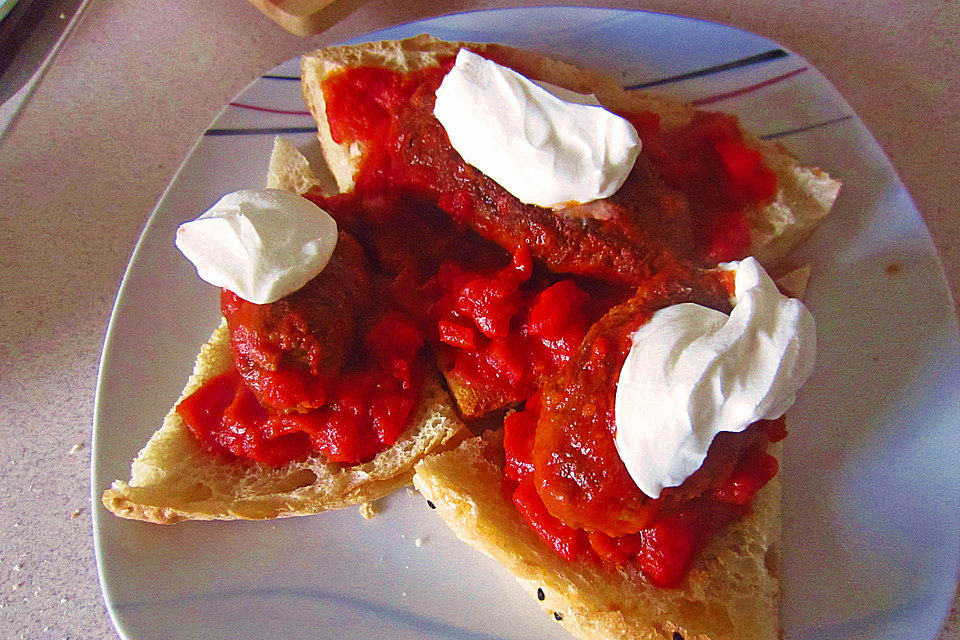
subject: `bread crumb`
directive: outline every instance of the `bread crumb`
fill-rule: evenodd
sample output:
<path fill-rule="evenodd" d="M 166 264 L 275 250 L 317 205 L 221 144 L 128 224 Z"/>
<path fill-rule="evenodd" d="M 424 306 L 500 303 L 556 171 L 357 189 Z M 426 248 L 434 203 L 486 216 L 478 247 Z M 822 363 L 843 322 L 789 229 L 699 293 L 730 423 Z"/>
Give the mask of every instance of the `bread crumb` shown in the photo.
<path fill-rule="evenodd" d="M 82 512 L 82 509 L 77 509 L 71 514 L 70 519 L 74 519 L 80 516 Z"/>
<path fill-rule="evenodd" d="M 406 486 L 406 493 L 409 495 L 418 495 L 416 494 L 420 493 L 413 488 L 408 486 L 407 488 Z"/>
<path fill-rule="evenodd" d="M 376 514 L 377 516 L 378 510 L 374 502 L 363 502 L 359 507 L 359 511 L 361 516 L 366 519 L 372 519 Z"/>
<path fill-rule="evenodd" d="M 13 566 L 13 570 L 16 572 L 20 572 L 22 569 L 22 564 L 18 563 Z"/>
<path fill-rule="evenodd" d="M 424 538 L 420 537 L 417 537 L 414 542 L 415 546 L 419 548 L 423 546 L 424 542 Z"/>
<path fill-rule="evenodd" d="M 82 449 L 84 445 L 81 441 L 80 443 L 74 444 L 71 448 L 69 452 L 69 455 L 74 455 Z"/>

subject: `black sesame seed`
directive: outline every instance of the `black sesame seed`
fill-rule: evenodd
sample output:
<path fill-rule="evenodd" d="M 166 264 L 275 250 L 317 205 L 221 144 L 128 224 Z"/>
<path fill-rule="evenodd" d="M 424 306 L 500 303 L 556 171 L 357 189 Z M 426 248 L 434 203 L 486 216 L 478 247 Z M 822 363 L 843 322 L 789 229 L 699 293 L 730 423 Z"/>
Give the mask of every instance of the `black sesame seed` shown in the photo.
<path fill-rule="evenodd" d="M 537 593 L 537 597 L 539 601 L 544 601 L 545 599 L 545 594 L 542 588 L 538 588 Z"/>
<path fill-rule="evenodd" d="M 558 621 L 562 621 L 563 617 L 563 615 L 562 614 L 558 612 L 554 612 L 553 617 Z"/>
<path fill-rule="evenodd" d="M 436 509 L 436 507 L 434 503 L 432 501 L 428 500 L 427 499 L 427 504 L 430 509 Z"/>
<path fill-rule="evenodd" d="M 683 635 L 679 632 L 674 631 L 672 636 L 672 640 L 684 640 L 684 639 Z"/>

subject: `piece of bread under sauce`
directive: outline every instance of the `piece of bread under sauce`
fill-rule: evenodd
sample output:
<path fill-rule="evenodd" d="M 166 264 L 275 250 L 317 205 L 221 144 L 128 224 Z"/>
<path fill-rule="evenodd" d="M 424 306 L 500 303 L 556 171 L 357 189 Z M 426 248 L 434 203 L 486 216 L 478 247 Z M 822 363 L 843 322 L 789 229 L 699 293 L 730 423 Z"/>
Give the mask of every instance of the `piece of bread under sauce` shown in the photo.
<path fill-rule="evenodd" d="M 610 76 L 582 69 L 538 53 L 498 44 L 449 42 L 422 35 L 414 38 L 326 48 L 303 56 L 301 66 L 304 99 L 318 126 L 318 137 L 324 157 L 340 192 L 351 192 L 355 184 L 355 177 L 364 155 L 363 143 L 339 144 L 333 140 L 326 118 L 325 101 L 321 87 L 323 80 L 340 70 L 361 66 L 381 67 L 401 72 L 407 72 L 438 65 L 438 60 L 454 55 L 462 47 L 490 57 L 532 79 L 552 84 L 578 93 L 594 94 L 600 103 L 613 111 L 626 112 L 648 111 L 660 116 L 662 128 L 667 129 L 688 123 L 697 110 L 690 105 L 661 97 L 647 91 L 626 91 Z M 764 162 L 777 175 L 778 189 L 775 198 L 766 206 L 745 211 L 751 227 L 751 253 L 769 268 L 806 238 L 828 213 L 839 192 L 840 183 L 818 168 L 804 166 L 779 143 L 764 141 L 745 131 L 745 137 L 749 144 L 761 152 Z"/>
<path fill-rule="evenodd" d="M 681 588 L 662 588 L 652 585 L 636 566 L 608 567 L 586 558 L 567 562 L 538 537 L 502 490 L 503 464 L 502 432 L 498 430 L 466 441 L 454 450 L 429 457 L 417 465 L 413 484 L 460 539 L 502 564 L 546 612 L 575 636 L 592 640 L 775 640 L 780 637 L 779 602 L 780 485 L 778 475 L 759 492 L 749 514 L 728 526 L 700 554 Z"/>
<path fill-rule="evenodd" d="M 204 451 L 173 408 L 158 429 L 132 463 L 130 481 L 115 481 L 101 498 L 106 508 L 121 517 L 165 524 L 188 520 L 264 519 L 312 514 L 374 501 L 410 483 L 414 465 L 429 454 L 445 450 L 459 443 L 468 434 L 437 371 L 427 375 L 408 427 L 396 443 L 366 463 L 349 467 L 327 461 L 318 454 L 276 468 L 244 460 L 224 460 Z M 267 186 L 300 193 L 324 184 L 304 157 L 291 143 L 277 138 L 270 162 Z M 228 328 L 223 320 L 196 358 L 194 370 L 182 392 L 179 402 L 207 381 L 232 367 Z"/>
<path fill-rule="evenodd" d="M 502 430 L 465 441 L 453 450 L 426 458 L 417 465 L 413 483 L 460 539 L 502 564 L 554 619 L 577 637 L 590 639 L 709 640 L 774 640 L 781 637 L 779 610 L 780 479 L 777 475 L 760 491 L 749 514 L 720 532 L 699 556 L 681 588 L 656 588 L 636 567 L 604 567 L 588 560 L 565 561 L 538 537 L 502 491 L 503 471 Z M 327 48 L 302 57 L 303 96 L 318 125 L 318 140 L 340 192 L 351 192 L 364 152 L 362 143 L 339 145 L 331 137 L 321 85 L 325 78 L 343 69 L 359 66 L 375 66 L 406 72 L 436 65 L 440 58 L 454 55 L 462 47 L 486 55 L 530 78 L 580 93 L 593 93 L 603 105 L 615 111 L 650 111 L 659 115 L 664 128 L 683 125 L 696 113 L 693 107 L 641 91 L 625 91 L 611 77 L 578 68 L 537 53 L 496 44 L 444 42 L 424 35 L 409 39 Z M 819 169 L 803 166 L 781 145 L 764 141 L 746 132 L 745 137 L 777 176 L 778 190 L 772 203 L 745 212 L 751 228 L 751 252 L 775 275 L 787 271 L 780 260 L 810 234 L 826 216 L 838 194 L 841 184 Z M 783 282 L 792 282 L 794 295 L 804 288 L 808 267 L 787 273 Z M 476 402 L 472 389 L 460 389 L 448 377 L 448 383 L 459 404 Z M 772 445 L 769 451 L 777 456 L 779 445 Z"/>

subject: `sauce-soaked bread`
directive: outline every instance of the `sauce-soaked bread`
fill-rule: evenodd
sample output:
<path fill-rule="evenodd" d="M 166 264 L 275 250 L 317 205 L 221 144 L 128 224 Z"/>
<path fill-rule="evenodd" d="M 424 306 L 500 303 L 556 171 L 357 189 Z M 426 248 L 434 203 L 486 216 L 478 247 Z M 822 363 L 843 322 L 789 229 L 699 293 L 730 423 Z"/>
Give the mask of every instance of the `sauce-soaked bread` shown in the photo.
<path fill-rule="evenodd" d="M 452 56 L 463 46 L 511 68 L 532 79 L 550 83 L 578 93 L 594 94 L 603 106 L 618 112 L 651 112 L 659 115 L 663 129 L 679 127 L 689 122 L 697 111 L 692 106 L 662 97 L 648 91 L 626 91 L 610 76 L 579 68 L 538 53 L 497 44 L 448 42 L 422 35 L 410 39 L 325 48 L 302 57 L 302 87 L 305 101 L 318 124 L 318 137 L 327 163 L 341 192 L 352 191 L 355 177 L 364 156 L 363 143 L 339 144 L 333 140 L 326 118 L 326 105 L 321 86 L 325 78 L 341 70 L 359 66 L 382 67 L 402 73 L 439 65 L 441 59 Z M 764 162 L 777 175 L 778 189 L 772 202 L 745 212 L 751 227 L 751 252 L 768 268 L 808 236 L 827 214 L 838 194 L 840 183 L 818 168 L 802 166 L 782 145 L 764 141 L 746 132 L 746 139 L 751 146 L 760 151 Z"/>
<path fill-rule="evenodd" d="M 437 372 L 432 372 L 426 378 L 408 427 L 395 444 L 367 463 L 344 467 L 315 455 L 274 468 L 249 461 L 225 461 L 204 451 L 173 408 L 165 418 L 162 427 L 154 434 L 132 464 L 130 481 L 115 481 L 102 497 L 103 504 L 112 512 L 122 517 L 166 524 L 184 520 L 239 519 L 262 519 L 310 514 L 360 504 L 385 496 L 410 482 L 415 464 L 425 456 L 456 445 L 467 433 Z M 321 183 L 302 154 L 287 141 L 277 139 L 271 161 L 267 185 L 296 192 L 305 191 Z M 224 321 L 202 348 L 180 399 L 191 394 L 205 382 L 232 367 L 227 326 Z"/>
<path fill-rule="evenodd" d="M 436 511 L 459 538 L 503 565 L 546 612 L 577 637 L 593 640 L 678 640 L 775 640 L 780 637 L 779 594 L 780 487 L 777 476 L 758 494 L 750 514 L 725 529 L 701 553 L 681 587 L 667 589 L 653 586 L 636 566 L 610 567 L 589 559 L 564 560 L 535 533 L 502 490 L 503 464 L 502 434 L 492 432 L 466 441 L 454 450 L 429 457 L 417 465 L 414 486 L 436 507 Z"/>

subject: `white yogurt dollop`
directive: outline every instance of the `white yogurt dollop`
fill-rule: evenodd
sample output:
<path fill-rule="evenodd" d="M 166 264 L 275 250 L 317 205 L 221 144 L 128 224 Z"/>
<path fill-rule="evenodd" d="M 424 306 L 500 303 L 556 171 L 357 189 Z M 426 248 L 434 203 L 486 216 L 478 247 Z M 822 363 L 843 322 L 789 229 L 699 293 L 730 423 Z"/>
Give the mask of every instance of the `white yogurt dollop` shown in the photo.
<path fill-rule="evenodd" d="M 177 247 L 194 265 L 200 278 L 213 285 L 226 288 L 248 301 L 259 304 L 273 302 L 299 289 L 323 270 L 329 261 L 337 242 L 337 224 L 331 216 L 311 201 L 287 191 L 272 189 L 238 191 L 225 195 L 210 209 L 196 219 L 183 224 L 177 229 L 175 242 Z"/>
<path fill-rule="evenodd" d="M 658 498 L 663 488 L 677 486 L 699 469 L 716 434 L 723 431 L 740 432 L 756 420 L 780 418 L 794 402 L 795 394 L 812 372 L 817 344 L 814 318 L 800 301 L 783 296 L 756 260 L 749 258 L 726 266 L 736 270 L 734 308 L 729 315 L 692 303 L 677 304 L 657 311 L 649 321 L 634 333 L 630 350 L 621 371 L 615 400 L 616 448 L 635 483 L 647 496 Z"/>
<path fill-rule="evenodd" d="M 452 145 L 467 162 L 494 180 L 524 203 L 545 207 L 561 207 L 611 196 L 619 189 L 634 165 L 641 146 L 639 135 L 629 122 L 599 106 L 565 101 L 511 69 L 497 64 L 462 48 L 451 71 L 444 78 L 436 93 L 434 113 L 445 129 Z"/>

